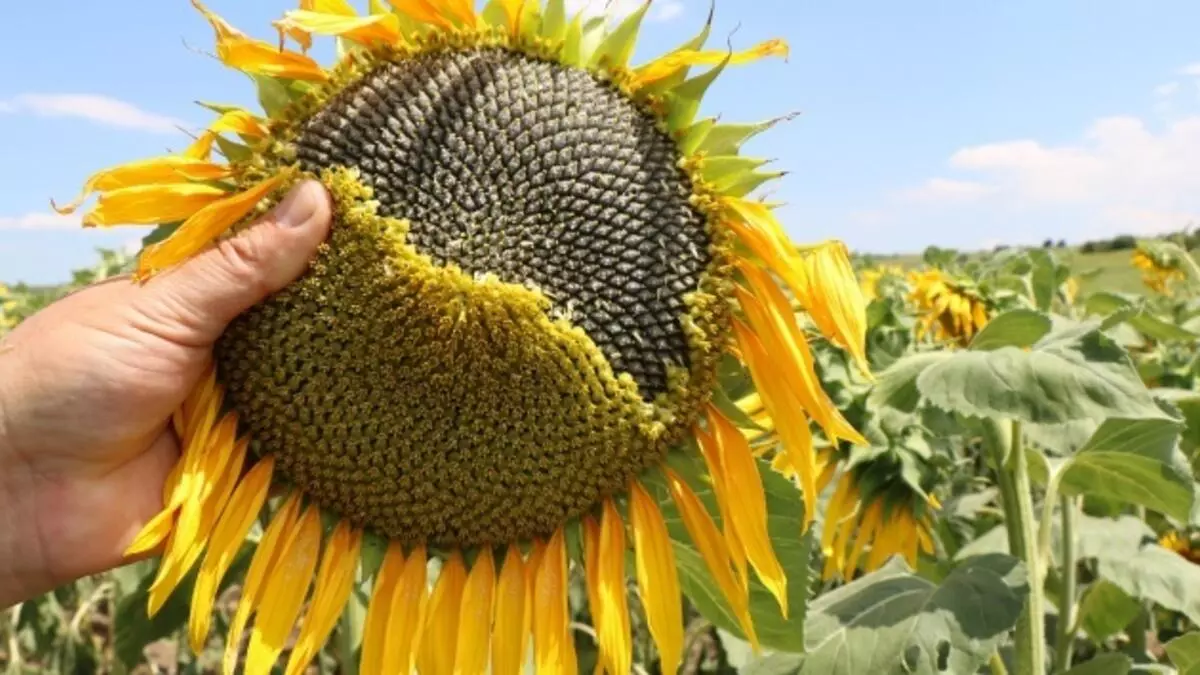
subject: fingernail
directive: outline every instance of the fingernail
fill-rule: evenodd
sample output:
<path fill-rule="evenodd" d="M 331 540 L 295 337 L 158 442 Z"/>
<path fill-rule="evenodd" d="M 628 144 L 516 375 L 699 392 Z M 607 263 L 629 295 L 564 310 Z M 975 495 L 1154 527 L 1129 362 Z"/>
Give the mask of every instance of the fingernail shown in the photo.
<path fill-rule="evenodd" d="M 318 182 L 309 180 L 296 185 L 279 204 L 276 208 L 274 219 L 280 227 L 295 228 L 302 227 L 312 220 L 319 207 L 320 200 L 324 199 L 324 187 Z"/>

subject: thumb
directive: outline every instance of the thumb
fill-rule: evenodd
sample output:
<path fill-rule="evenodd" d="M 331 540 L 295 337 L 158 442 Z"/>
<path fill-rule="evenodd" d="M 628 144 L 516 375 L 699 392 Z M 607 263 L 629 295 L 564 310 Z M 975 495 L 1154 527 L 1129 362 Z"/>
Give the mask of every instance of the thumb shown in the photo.
<path fill-rule="evenodd" d="M 172 273 L 161 277 L 151 298 L 171 315 L 169 319 L 188 329 L 192 339 L 206 343 L 214 342 L 234 318 L 298 278 L 307 268 L 319 245 L 324 241 L 330 228 L 332 207 L 329 195 L 321 183 L 310 180 L 297 184 L 276 207 L 259 221 L 232 237 L 225 239 L 182 265 Z"/>

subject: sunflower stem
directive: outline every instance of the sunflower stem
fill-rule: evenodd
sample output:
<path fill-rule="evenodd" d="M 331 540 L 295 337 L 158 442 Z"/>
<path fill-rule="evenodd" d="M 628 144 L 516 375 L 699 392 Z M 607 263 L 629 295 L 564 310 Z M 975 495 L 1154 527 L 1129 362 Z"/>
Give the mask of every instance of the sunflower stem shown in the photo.
<path fill-rule="evenodd" d="M 1001 656 L 999 650 L 994 650 L 989 658 L 989 668 L 991 675 L 1008 675 L 1007 667 Z"/>
<path fill-rule="evenodd" d="M 1028 460 L 1023 448 L 1020 422 L 1012 421 L 1011 426 L 1011 449 L 1009 455 L 1013 485 L 1016 501 L 1016 513 L 1017 521 L 1009 524 L 1010 533 L 1014 530 L 1021 543 L 1021 557 L 1025 562 L 1029 579 L 1029 593 L 1025 610 L 1018 621 L 1016 637 L 1017 671 L 1023 675 L 1043 675 L 1045 670 L 1044 591 L 1043 585 L 1044 571 L 1038 548 Z"/>
<path fill-rule="evenodd" d="M 1076 590 L 1077 586 L 1077 556 L 1075 536 L 1076 523 L 1078 516 L 1078 501 L 1074 498 L 1061 496 L 1060 501 L 1062 528 L 1061 538 L 1062 554 L 1062 588 L 1058 618 L 1054 669 L 1055 673 L 1065 673 L 1071 665 L 1077 618 Z"/>

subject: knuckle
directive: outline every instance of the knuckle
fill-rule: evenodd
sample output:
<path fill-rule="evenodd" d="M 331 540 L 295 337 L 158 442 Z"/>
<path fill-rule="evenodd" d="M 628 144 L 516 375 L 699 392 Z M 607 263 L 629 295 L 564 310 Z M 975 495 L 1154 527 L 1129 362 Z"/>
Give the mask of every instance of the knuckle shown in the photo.
<path fill-rule="evenodd" d="M 259 228 L 250 228 L 240 234 L 218 241 L 216 248 L 229 282 L 241 287 L 251 287 L 258 289 L 265 286 L 267 274 L 265 269 L 268 253 L 266 243 Z"/>

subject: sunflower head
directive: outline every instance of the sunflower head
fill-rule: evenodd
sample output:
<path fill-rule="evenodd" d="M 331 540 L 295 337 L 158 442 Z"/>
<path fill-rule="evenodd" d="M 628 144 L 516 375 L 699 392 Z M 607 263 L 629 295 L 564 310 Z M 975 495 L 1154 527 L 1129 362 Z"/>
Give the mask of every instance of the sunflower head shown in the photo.
<path fill-rule="evenodd" d="M 1195 542 L 1193 536 L 1188 533 L 1174 530 L 1169 530 L 1162 535 L 1159 539 L 1159 545 L 1179 555 L 1196 564 L 1200 564 L 1200 547 Z"/>
<path fill-rule="evenodd" d="M 860 289 L 866 301 L 870 302 L 887 295 L 888 290 L 904 279 L 903 269 L 897 265 L 879 265 L 863 269 L 859 273 Z"/>
<path fill-rule="evenodd" d="M 986 299 L 968 282 L 954 278 L 938 268 L 910 271 L 908 280 L 911 290 L 908 299 L 916 305 L 918 313 L 918 340 L 927 337 L 939 342 L 950 342 L 964 346 L 988 323 L 990 310 Z"/>
<path fill-rule="evenodd" d="M 259 512 L 271 513 L 231 623 L 226 669 L 236 664 L 238 638 L 254 619 L 246 672 L 268 671 L 309 598 L 288 673 L 303 669 L 329 634 L 353 585 L 364 537 L 382 537 L 388 549 L 374 579 L 362 656 L 364 671 L 518 672 L 531 635 L 539 673 L 572 661 L 564 588 L 569 564 L 584 565 L 604 667 L 629 673 L 630 643 L 624 559 L 631 547 L 648 622 L 669 673 L 682 647 L 678 578 L 663 516 L 640 480 L 648 471 L 661 473 L 707 566 L 752 642 L 747 563 L 786 611 L 786 581 L 771 546 L 758 463 L 744 431 L 721 410 L 717 364 L 733 355 L 750 380 L 780 440 L 768 458 L 801 487 L 810 523 L 825 459 L 813 450 L 812 422 L 833 442 L 865 443 L 821 388 L 794 302 L 820 331 L 865 367 L 865 307 L 843 243 L 796 247 L 755 189 L 779 175 L 740 148 L 775 122 L 733 126 L 697 116 L 710 83 L 732 66 L 787 52 L 774 40 L 740 52 L 705 49 L 709 25 L 693 40 L 643 65 L 629 62 L 648 2 L 619 24 L 567 13 L 563 0 L 493 0 L 479 13 L 471 0 L 392 0 L 361 16 L 344 0 L 306 0 L 275 23 L 279 43 L 252 38 L 193 0 L 216 34 L 216 57 L 258 81 L 264 113 L 226 107 L 183 153 L 111 167 L 92 176 L 68 213 L 95 191 L 101 196 L 83 218 L 87 226 L 167 223 L 168 236 L 140 252 L 137 279 L 144 284 L 245 226 L 302 178 L 319 179 L 335 203 L 332 232 L 304 276 L 234 321 L 216 346 L 215 365 L 174 417 L 185 452 L 166 486 L 164 510 L 142 531 L 129 552 L 165 551 L 149 608 L 155 612 L 192 567 L 200 566 L 189 625 L 193 648 L 206 640 L 214 590 Z M 662 463 L 669 450 L 701 452 L 721 509 L 721 532 L 688 485 Z M 340 57 L 327 69 L 305 53 L 316 34 L 337 37 Z M 583 541 L 582 559 L 568 560 L 567 536 Z M 425 578 L 430 556 L 444 561 L 435 580 Z M 267 500 L 272 486 L 284 488 L 283 499 Z"/>
<path fill-rule="evenodd" d="M 821 545 L 824 558 L 823 579 L 841 578 L 849 582 L 860 572 L 873 572 L 894 556 L 900 555 L 912 568 L 916 567 L 920 553 L 934 554 L 933 526 L 935 513 L 942 508 L 936 497 L 907 480 L 911 470 L 897 454 L 884 453 L 872 458 L 849 463 L 836 480 L 836 486 L 826 507 L 822 528 Z"/>
<path fill-rule="evenodd" d="M 1142 272 L 1143 283 L 1149 288 L 1157 293 L 1168 296 L 1173 295 L 1177 283 L 1186 280 L 1187 274 L 1182 265 L 1182 261 L 1162 250 L 1156 247 L 1140 245 L 1131 256 L 1131 263 Z"/>

